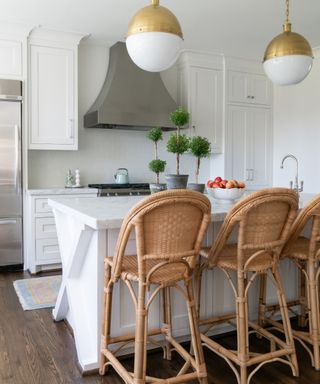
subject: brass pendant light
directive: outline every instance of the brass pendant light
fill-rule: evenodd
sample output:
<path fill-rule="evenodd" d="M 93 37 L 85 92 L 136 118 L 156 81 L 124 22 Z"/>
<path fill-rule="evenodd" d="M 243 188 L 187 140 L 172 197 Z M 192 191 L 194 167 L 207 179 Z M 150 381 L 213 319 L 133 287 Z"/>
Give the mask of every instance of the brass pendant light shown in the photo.
<path fill-rule="evenodd" d="M 174 14 L 168 9 L 160 5 L 158 0 L 152 0 L 150 5 L 143 8 L 134 15 L 130 22 L 128 29 L 126 43 L 129 55 L 136 65 L 145 70 L 153 72 L 158 72 L 166 69 L 173 65 L 179 54 L 183 38 L 182 31 L 179 22 Z"/>
<path fill-rule="evenodd" d="M 291 24 L 289 21 L 289 0 L 286 0 L 286 20 L 283 26 L 283 33 L 275 37 L 268 45 L 265 52 L 263 62 L 264 69 L 267 75 L 274 84 L 279 85 L 290 85 L 299 83 L 307 76 L 311 69 L 313 57 L 312 50 L 307 40 L 301 35 L 291 31 Z"/>

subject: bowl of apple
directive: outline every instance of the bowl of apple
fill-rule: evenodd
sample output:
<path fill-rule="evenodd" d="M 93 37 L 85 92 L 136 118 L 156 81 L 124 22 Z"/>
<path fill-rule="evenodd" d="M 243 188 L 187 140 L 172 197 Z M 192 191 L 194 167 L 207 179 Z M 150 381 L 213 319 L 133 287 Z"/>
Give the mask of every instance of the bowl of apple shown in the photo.
<path fill-rule="evenodd" d="M 222 203 L 226 202 L 229 203 L 233 202 L 243 196 L 245 189 L 245 183 L 241 181 L 233 180 L 235 179 L 229 180 L 223 179 L 219 176 L 212 180 L 208 180 L 207 185 L 207 191 L 209 195 L 218 200 Z"/>

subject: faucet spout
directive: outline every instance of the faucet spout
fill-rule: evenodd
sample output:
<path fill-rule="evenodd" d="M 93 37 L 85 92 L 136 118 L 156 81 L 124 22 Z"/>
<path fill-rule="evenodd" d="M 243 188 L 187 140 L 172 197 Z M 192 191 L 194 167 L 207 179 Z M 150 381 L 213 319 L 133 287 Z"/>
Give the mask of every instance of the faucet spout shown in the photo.
<path fill-rule="evenodd" d="M 296 164 L 296 172 L 294 184 L 293 189 L 298 193 L 302 191 L 303 191 L 303 181 L 301 181 L 300 186 L 299 188 L 298 168 L 299 168 L 298 160 L 294 155 L 290 154 L 289 154 L 285 156 L 284 156 L 281 162 L 280 168 L 283 169 L 284 167 L 284 163 L 286 160 L 286 159 L 290 158 L 294 160 Z M 292 189 L 292 182 L 290 182 L 290 186 Z"/>

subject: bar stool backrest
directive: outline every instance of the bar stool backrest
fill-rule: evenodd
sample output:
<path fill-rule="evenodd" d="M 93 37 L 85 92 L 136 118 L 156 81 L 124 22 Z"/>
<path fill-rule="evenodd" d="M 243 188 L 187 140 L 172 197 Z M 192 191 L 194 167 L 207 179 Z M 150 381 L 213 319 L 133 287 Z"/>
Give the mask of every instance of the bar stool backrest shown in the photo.
<path fill-rule="evenodd" d="M 152 195 L 146 198 L 131 209 L 124 221 L 121 227 L 114 256 L 116 259 L 113 265 L 113 273 L 116 278 L 120 277 L 122 261 L 127 243 L 131 232 L 135 230 L 139 273 L 139 277 L 145 275 L 147 260 L 158 260 L 164 264 L 171 263 L 181 263 L 184 259 L 191 268 L 195 267 L 196 262 L 204 236 L 211 218 L 211 205 L 209 199 L 201 193 L 190 190 L 169 190 Z"/>
<path fill-rule="evenodd" d="M 238 226 L 238 236 L 237 240 L 238 258 L 238 268 L 243 268 L 246 261 L 245 255 L 257 254 L 260 252 L 268 252 L 279 257 L 280 252 L 288 237 L 290 228 L 296 216 L 298 207 L 298 197 L 296 193 L 289 189 L 285 188 L 270 188 L 255 192 L 238 202 L 228 213 L 216 239 L 209 253 L 209 267 L 213 267 L 216 263 L 220 253 L 235 226 Z"/>
<path fill-rule="evenodd" d="M 290 253 L 290 250 L 302 232 L 309 221 L 312 220 L 312 226 L 308 251 L 314 254 L 319 247 L 320 235 L 320 195 L 316 195 L 304 208 L 302 208 L 293 224 L 293 225 L 290 231 L 288 240 L 282 252 L 284 256 Z"/>

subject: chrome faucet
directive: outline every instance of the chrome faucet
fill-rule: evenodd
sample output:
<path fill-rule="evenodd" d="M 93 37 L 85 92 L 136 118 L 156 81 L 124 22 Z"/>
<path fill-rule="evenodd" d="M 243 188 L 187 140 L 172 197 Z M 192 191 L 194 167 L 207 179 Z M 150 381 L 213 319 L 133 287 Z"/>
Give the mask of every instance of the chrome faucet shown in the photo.
<path fill-rule="evenodd" d="M 300 181 L 300 185 L 299 187 L 298 172 L 298 160 L 294 155 L 290 154 L 284 156 L 281 163 L 280 168 L 283 169 L 284 167 L 284 163 L 287 158 L 292 158 L 296 163 L 296 174 L 294 184 L 293 186 L 293 181 L 290 181 L 290 188 L 295 190 L 298 194 L 303 191 L 303 186 L 304 182 L 302 181 Z"/>

